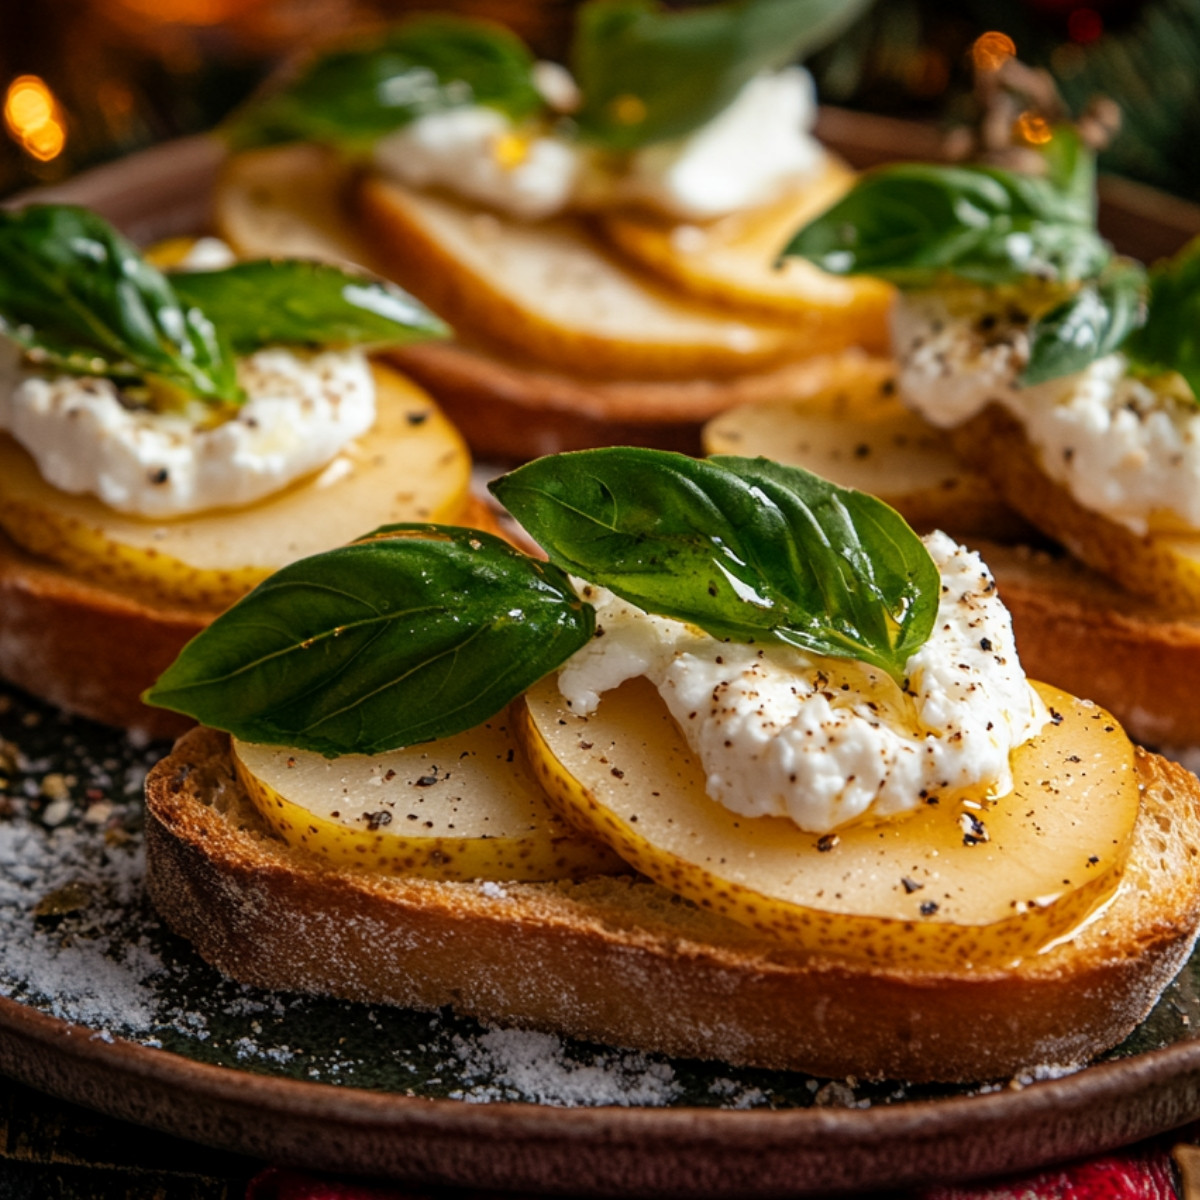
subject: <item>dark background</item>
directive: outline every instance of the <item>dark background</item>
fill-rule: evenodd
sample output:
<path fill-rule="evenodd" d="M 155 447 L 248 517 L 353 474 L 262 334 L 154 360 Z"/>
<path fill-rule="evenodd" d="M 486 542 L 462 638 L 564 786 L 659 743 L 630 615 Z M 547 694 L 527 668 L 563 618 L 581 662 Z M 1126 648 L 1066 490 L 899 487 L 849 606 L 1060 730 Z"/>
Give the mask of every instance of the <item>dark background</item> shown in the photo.
<path fill-rule="evenodd" d="M 285 56 L 312 41 L 418 9 L 436 7 L 483 12 L 512 26 L 545 55 L 561 55 L 569 35 L 573 0 L 459 0 L 445 4 L 379 0 L 0 0 L 0 195 L 54 180 L 154 142 L 213 127 Z M 1200 201 L 1200 0 L 958 0 L 878 0 L 862 19 L 811 63 L 825 103 L 948 124 L 970 119 L 970 45 L 982 33 L 996 29 L 1010 35 L 1024 61 L 1049 68 L 1076 109 L 1100 91 L 1121 103 L 1125 128 L 1105 156 L 1104 167 Z"/>

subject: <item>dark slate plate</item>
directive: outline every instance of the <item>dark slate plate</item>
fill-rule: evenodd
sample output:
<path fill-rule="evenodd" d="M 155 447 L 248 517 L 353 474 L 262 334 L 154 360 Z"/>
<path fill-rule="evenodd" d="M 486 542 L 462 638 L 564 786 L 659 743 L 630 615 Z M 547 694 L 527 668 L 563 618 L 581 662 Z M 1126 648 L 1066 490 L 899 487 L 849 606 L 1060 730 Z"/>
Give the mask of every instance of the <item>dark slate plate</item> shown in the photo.
<path fill-rule="evenodd" d="M 71 1100 L 200 1141 L 289 1164 L 423 1181 L 589 1194 L 796 1195 L 980 1176 L 1095 1153 L 1200 1117 L 1200 957 L 1191 962 L 1140 1029 L 1102 1062 L 1068 1077 L 1003 1081 L 969 1090 L 826 1080 L 634 1054 L 537 1035 L 487 1029 L 447 1013 L 423 1014 L 254 991 L 225 981 L 161 926 L 140 893 L 140 780 L 161 747 L 144 747 L 0 689 L 0 976 L 0 1070 Z M 209 138 L 158 147 L 41 196 L 93 205 L 145 240 L 200 227 L 220 151 Z M 1139 188 L 1109 187 L 1108 221 L 1176 244 L 1200 225 L 1194 211 Z M 826 128 L 853 162 L 898 152 L 895 123 L 834 113 Z M 920 132 L 902 126 L 914 157 L 926 151 Z"/>

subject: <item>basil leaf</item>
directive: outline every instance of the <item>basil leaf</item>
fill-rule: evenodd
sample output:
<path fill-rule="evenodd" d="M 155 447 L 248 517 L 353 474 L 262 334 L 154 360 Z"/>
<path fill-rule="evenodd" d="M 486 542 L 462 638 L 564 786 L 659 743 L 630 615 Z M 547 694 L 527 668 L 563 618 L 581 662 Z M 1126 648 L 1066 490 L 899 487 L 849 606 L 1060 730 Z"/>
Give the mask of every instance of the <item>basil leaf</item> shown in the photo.
<path fill-rule="evenodd" d="M 591 0 L 579 9 L 570 60 L 584 103 L 576 118 L 582 136 L 613 150 L 631 150 L 650 143 L 686 135 L 722 111 L 753 76 L 809 54 L 827 42 L 866 7 L 866 0 L 741 0 L 735 3 L 711 4 L 686 12 L 667 12 L 651 0 Z"/>
<path fill-rule="evenodd" d="M 223 270 L 172 273 L 170 280 L 182 300 L 201 309 L 227 336 L 238 354 L 249 354 L 265 345 L 346 346 L 366 344 L 401 344 L 424 338 L 448 336 L 449 329 L 417 300 L 393 284 L 327 264 L 294 260 L 260 260 L 240 263 Z"/>
<path fill-rule="evenodd" d="M 291 84 L 238 113 L 226 129 L 234 150 L 300 140 L 320 142 L 367 153 L 375 141 L 424 114 L 477 104 L 495 108 L 517 121 L 533 116 L 545 106 L 533 82 L 533 57 L 520 40 L 499 26 L 450 16 L 431 16 L 410 20 L 373 38 L 316 57 Z"/>
<path fill-rule="evenodd" d="M 124 381 L 157 380 L 209 401 L 239 404 L 244 398 L 236 380 L 234 360 L 223 337 L 204 313 L 180 300 L 167 278 L 142 258 L 135 247 L 98 216 L 78 207 L 47 205 L 0 213 L 0 331 L 26 349 L 32 358 L 67 373 L 101 375 Z"/>
<path fill-rule="evenodd" d="M 1173 258 L 1155 264 L 1149 271 L 1149 298 L 1147 318 L 1143 326 L 1130 335 L 1123 348 L 1134 370 L 1147 374 L 1178 372 L 1186 380 L 1195 398 L 1200 402 L 1200 238 L 1189 244 Z"/>
<path fill-rule="evenodd" d="M 1023 385 L 1033 385 L 1080 371 L 1097 359 L 1120 348 L 1128 336 L 1144 322 L 1146 314 L 1146 272 L 1139 264 L 1127 260 L 1116 265 L 1097 280 L 1083 284 L 1069 299 L 1038 319 L 1031 328 L 1030 360 L 1019 380 Z"/>
<path fill-rule="evenodd" d="M 759 459 L 720 457 L 704 461 L 659 451 L 616 448 L 580 452 L 532 462 L 494 482 L 491 489 L 546 551 L 551 562 L 654 613 L 690 622 L 716 637 L 740 641 L 774 640 L 826 655 L 866 661 L 902 681 L 908 657 L 929 637 L 936 615 L 941 578 L 923 543 L 894 511 L 873 497 L 834 485 L 807 472 Z"/>
<path fill-rule="evenodd" d="M 195 638 L 144 698 L 250 741 L 289 745 L 330 755 L 380 752 L 460 732 L 485 721 L 589 641 L 594 629 L 594 609 L 580 601 L 559 569 L 521 554 L 493 535 L 454 527 L 400 525 L 385 527 L 355 544 L 299 561 L 273 575 Z"/>
<path fill-rule="evenodd" d="M 985 286 L 1017 282 L 1027 276 L 1070 282 L 1096 277 L 1111 260 L 1111 248 L 1094 230 L 1092 201 L 1081 193 L 1083 179 L 1091 179 L 1086 152 L 1081 151 L 1064 190 L 1053 181 L 986 167 L 903 164 L 866 173 L 843 199 L 795 234 L 782 255 L 805 257 L 832 274 L 872 274 L 906 287 L 929 287 L 948 275 Z"/>

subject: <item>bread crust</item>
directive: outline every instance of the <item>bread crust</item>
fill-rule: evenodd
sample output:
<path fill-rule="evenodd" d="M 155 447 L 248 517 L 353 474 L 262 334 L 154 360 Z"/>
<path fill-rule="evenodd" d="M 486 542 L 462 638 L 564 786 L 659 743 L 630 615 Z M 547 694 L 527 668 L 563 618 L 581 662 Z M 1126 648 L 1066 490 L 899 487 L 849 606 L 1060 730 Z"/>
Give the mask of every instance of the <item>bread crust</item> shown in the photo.
<path fill-rule="evenodd" d="M 687 380 L 599 380 L 573 376 L 530 362 L 519 361 L 490 348 L 460 342 L 415 344 L 388 351 L 388 358 L 434 396 L 479 458 L 517 463 L 546 454 L 609 445 L 649 446 L 697 455 L 702 453 L 701 429 L 708 419 L 736 405 L 771 399 L 803 399 L 861 373 L 867 360 L 858 350 L 788 363 L 775 369 L 725 378 L 695 378 Z"/>
<path fill-rule="evenodd" d="M 267 834 L 234 778 L 224 735 L 195 729 L 152 772 L 147 783 L 147 882 L 151 897 L 168 924 L 225 974 L 254 985 L 430 1009 L 446 1005 L 483 1020 L 526 1026 L 633 1048 L 825 1075 L 947 1081 L 1001 1078 L 1040 1064 L 1078 1064 L 1121 1040 L 1142 1019 L 1190 952 L 1200 920 L 1200 783 L 1176 765 L 1136 750 L 1143 799 L 1130 865 L 1115 899 L 1066 943 L 1010 968 L 937 972 L 881 968 L 811 956 L 679 901 L 654 884 L 634 877 L 608 877 L 572 884 L 453 884 L 326 869 Z"/>
<path fill-rule="evenodd" d="M 180 715 L 144 705 L 139 698 L 172 663 L 184 645 L 219 614 L 214 611 L 161 606 L 133 595 L 101 586 L 44 559 L 29 554 L 0 531 L 0 677 L 64 710 L 150 738 L 174 738 L 195 723 Z M 472 497 L 461 523 L 499 534 L 499 527 L 486 504 Z"/>
<path fill-rule="evenodd" d="M 0 675 L 32 694 L 69 711 L 103 723 L 124 727 L 148 737 L 174 737 L 193 724 L 189 719 L 141 704 L 140 695 L 172 661 L 184 644 L 215 617 L 215 613 L 157 607 L 129 595 L 102 588 L 51 563 L 29 555 L 0 532 Z"/>

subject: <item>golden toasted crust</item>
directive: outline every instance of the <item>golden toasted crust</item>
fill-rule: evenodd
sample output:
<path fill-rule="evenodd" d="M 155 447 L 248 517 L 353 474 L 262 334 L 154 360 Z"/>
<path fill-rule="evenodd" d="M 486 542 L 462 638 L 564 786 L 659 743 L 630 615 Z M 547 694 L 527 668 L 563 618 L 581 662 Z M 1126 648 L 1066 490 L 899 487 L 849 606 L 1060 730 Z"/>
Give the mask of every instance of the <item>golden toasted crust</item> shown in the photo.
<path fill-rule="evenodd" d="M 186 643 L 219 614 L 211 611 L 165 607 L 131 594 L 99 586 L 44 559 L 31 556 L 0 532 L 0 677 L 66 710 L 106 724 L 127 728 L 149 737 L 175 737 L 193 724 L 187 718 L 142 704 L 140 696 L 172 662 Z M 488 507 L 472 497 L 461 523 L 501 533 Z"/>
<path fill-rule="evenodd" d="M 154 737 L 175 736 L 192 724 L 187 718 L 143 705 L 138 697 L 177 656 L 178 651 L 217 614 L 156 607 L 137 598 L 97 586 L 50 563 L 27 554 L 0 533 L 0 675 L 33 694 L 67 710 L 107 724 L 126 727 Z"/>
<path fill-rule="evenodd" d="M 446 1005 L 484 1020 L 533 1027 L 630 1047 L 825 1075 L 934 1080 L 996 1079 L 1039 1064 L 1078 1064 L 1121 1040 L 1141 1020 L 1189 953 L 1200 919 L 1200 783 L 1173 763 L 1136 751 L 1143 798 L 1130 865 L 1116 898 L 1071 941 L 1010 968 L 927 973 L 810 957 L 702 911 L 638 877 L 605 877 L 579 883 L 480 886 L 329 870 L 273 839 L 257 820 L 234 776 L 224 735 L 195 729 L 152 772 L 147 785 L 147 877 L 151 896 L 165 919 L 221 971 L 255 985 L 427 1008 Z"/>
<path fill-rule="evenodd" d="M 721 379 L 621 381 L 590 379 L 556 372 L 533 363 L 518 361 L 492 350 L 456 342 L 415 344 L 389 352 L 388 358 L 434 396 L 479 458 L 521 462 L 540 455 L 605 445 L 638 445 L 701 454 L 701 427 L 712 417 L 735 405 L 768 399 L 804 399 L 859 373 L 868 359 L 856 351 L 812 358 L 766 371 Z"/>

